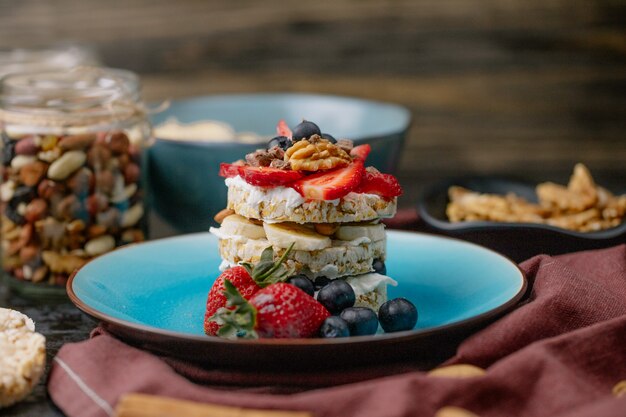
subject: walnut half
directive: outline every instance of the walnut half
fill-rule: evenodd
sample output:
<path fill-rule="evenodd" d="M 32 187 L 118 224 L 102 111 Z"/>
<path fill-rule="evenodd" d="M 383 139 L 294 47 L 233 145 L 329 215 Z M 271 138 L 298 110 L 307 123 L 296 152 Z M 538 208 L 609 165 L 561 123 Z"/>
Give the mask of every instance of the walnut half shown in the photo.
<path fill-rule="evenodd" d="M 309 140 L 301 140 L 293 144 L 285 153 L 284 160 L 290 163 L 292 170 L 303 171 L 314 171 L 331 169 L 348 165 L 351 161 L 351 157 L 344 150 L 325 139 L 319 139 L 314 136 Z"/>

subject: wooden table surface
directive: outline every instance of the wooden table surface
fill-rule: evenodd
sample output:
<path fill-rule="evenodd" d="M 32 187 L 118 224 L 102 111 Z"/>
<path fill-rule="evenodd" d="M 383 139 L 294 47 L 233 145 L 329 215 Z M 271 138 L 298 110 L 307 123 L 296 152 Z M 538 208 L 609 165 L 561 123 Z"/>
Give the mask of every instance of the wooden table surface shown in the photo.
<path fill-rule="evenodd" d="M 145 98 L 150 101 L 206 94 L 237 92 L 312 92 L 354 96 L 398 103 L 407 106 L 413 114 L 413 122 L 399 168 L 399 177 L 406 190 L 401 206 L 413 206 L 425 185 L 451 176 L 490 174 L 524 176 L 531 180 L 565 182 L 576 162 L 585 162 L 600 183 L 620 191 L 626 188 L 626 4 L 617 0 L 575 1 L 424 0 L 310 0 L 288 3 L 280 0 L 231 2 L 226 0 L 200 1 L 97 0 L 21 1 L 0 0 L 0 48 L 29 47 L 62 40 L 77 40 L 94 47 L 107 65 L 135 70 L 142 75 Z M 0 306 L 12 306 L 33 317 L 48 340 L 49 361 L 63 343 L 85 339 L 94 324 L 69 304 L 49 305 L 17 298 L 0 289 Z M 7 416 L 59 416 L 41 384 L 24 403 L 1 412 Z"/>

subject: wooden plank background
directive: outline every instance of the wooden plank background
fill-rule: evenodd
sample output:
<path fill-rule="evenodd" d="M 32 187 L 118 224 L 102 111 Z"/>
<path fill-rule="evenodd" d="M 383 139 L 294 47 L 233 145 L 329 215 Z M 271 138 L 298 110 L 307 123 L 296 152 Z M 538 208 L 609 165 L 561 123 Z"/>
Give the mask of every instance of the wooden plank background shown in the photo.
<path fill-rule="evenodd" d="M 618 0 L 423 0 L 303 0 L 299 1 L 157 0 L 153 1 L 97 0 L 18 1 L 0 0 L 0 48 L 35 46 L 70 39 L 92 45 L 108 65 L 140 71 L 144 81 L 146 99 L 154 100 L 212 93 L 260 91 L 303 91 L 349 95 L 396 102 L 410 107 L 414 121 L 400 166 L 400 177 L 408 192 L 403 205 L 413 204 L 424 185 L 448 176 L 484 173 L 521 175 L 533 180 L 566 180 L 575 162 L 584 161 L 601 180 L 614 188 L 626 189 L 626 3 Z"/>

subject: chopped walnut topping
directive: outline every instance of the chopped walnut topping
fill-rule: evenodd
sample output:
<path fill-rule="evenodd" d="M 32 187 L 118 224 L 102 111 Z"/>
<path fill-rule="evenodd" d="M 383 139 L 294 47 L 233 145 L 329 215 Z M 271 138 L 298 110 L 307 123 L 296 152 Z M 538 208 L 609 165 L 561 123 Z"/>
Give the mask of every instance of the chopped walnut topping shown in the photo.
<path fill-rule="evenodd" d="M 268 150 L 264 149 L 259 149 L 254 152 L 250 153 L 246 155 L 246 161 L 248 165 L 257 167 L 260 166 L 266 167 L 270 166 L 274 160 L 283 160 L 284 156 L 284 151 L 279 146 L 275 146 Z"/>
<path fill-rule="evenodd" d="M 286 170 L 291 170 L 291 165 L 290 163 L 280 159 L 275 159 L 270 163 L 270 167 L 273 168 L 281 169 Z"/>
<path fill-rule="evenodd" d="M 247 154 L 245 158 L 248 165 L 256 167 L 261 166 L 269 166 L 271 162 L 272 158 L 268 155 L 266 150 L 259 149 L 257 151 Z"/>
<path fill-rule="evenodd" d="M 338 139 L 336 145 L 338 146 L 342 149 L 348 153 L 353 149 L 354 145 L 352 140 L 346 139 Z"/>

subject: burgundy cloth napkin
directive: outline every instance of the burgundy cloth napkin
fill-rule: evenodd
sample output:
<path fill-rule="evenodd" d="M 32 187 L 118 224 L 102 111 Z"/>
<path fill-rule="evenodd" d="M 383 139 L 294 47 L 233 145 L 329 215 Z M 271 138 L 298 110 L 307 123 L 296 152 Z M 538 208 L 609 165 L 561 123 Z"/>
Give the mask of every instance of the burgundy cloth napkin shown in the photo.
<path fill-rule="evenodd" d="M 271 394 L 269 390 L 246 390 L 225 386 L 245 382 L 244 376 L 223 371 L 197 368 L 189 364 L 162 358 L 129 346 L 99 330 L 87 341 L 65 345 L 54 360 L 48 383 L 48 390 L 54 402 L 70 417 L 103 417 L 112 414 L 116 403 L 123 394 L 132 392 L 161 395 L 188 400 L 244 407 L 311 411 L 317 416 L 334 417 L 367 416 L 432 416 L 443 406 L 458 406 L 482 416 L 565 416 L 626 416 L 626 395 L 618 396 L 611 390 L 626 377 L 626 244 L 612 248 L 551 257 L 543 255 L 532 258 L 521 265 L 529 277 L 530 294 L 516 310 L 464 341 L 448 364 L 464 363 L 480 366 L 487 370 L 485 375 L 467 379 L 434 377 L 412 369 L 410 364 L 390 370 L 398 374 L 384 377 L 384 363 L 369 370 L 358 370 L 365 381 L 332 387 L 312 389 L 290 394 Z M 267 374 L 258 376 L 258 381 L 270 386 L 289 382 L 290 375 Z M 300 377 L 291 375 L 292 383 Z M 310 374 L 312 380 L 320 375 Z"/>

